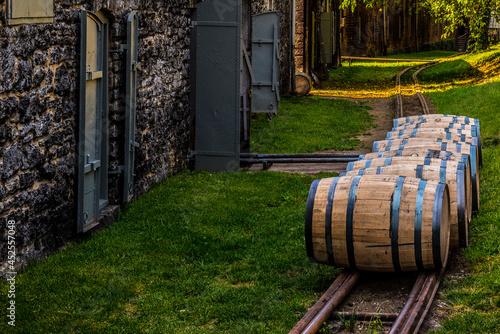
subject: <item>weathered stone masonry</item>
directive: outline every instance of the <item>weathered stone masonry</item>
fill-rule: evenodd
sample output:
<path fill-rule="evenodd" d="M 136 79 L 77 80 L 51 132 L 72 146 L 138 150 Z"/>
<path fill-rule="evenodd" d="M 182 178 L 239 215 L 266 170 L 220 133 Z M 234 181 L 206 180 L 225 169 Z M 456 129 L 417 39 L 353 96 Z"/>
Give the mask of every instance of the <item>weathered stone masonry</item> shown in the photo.
<path fill-rule="evenodd" d="M 76 182 L 78 153 L 76 140 L 78 131 L 80 12 L 82 8 L 95 12 L 102 11 L 110 21 L 110 49 L 118 49 L 120 44 L 125 43 L 127 15 L 133 10 L 139 10 L 139 60 L 142 68 L 139 72 L 137 98 L 137 124 L 136 141 L 141 145 L 136 150 L 135 196 L 143 194 L 157 182 L 182 169 L 187 157 L 188 142 L 189 88 L 189 0 L 171 0 L 167 1 L 137 0 L 110 1 L 106 0 L 54 0 L 54 23 L 44 24 L 6 26 L 6 0 L 0 0 L 0 223 L 2 227 L 0 238 L 0 270 L 5 269 L 7 254 L 5 225 L 8 220 L 16 220 L 16 249 L 19 265 L 25 265 L 28 259 L 42 259 L 75 236 Z M 109 169 L 114 170 L 123 163 L 124 55 L 119 53 L 109 53 Z M 113 211 L 121 201 L 120 175 L 109 175 L 109 211 Z"/>
<path fill-rule="evenodd" d="M 16 220 L 16 265 L 22 268 L 30 259 L 41 260 L 77 236 L 76 225 L 78 186 L 78 145 L 80 102 L 80 14 L 82 9 L 104 15 L 109 22 L 108 87 L 108 118 L 107 135 L 109 171 L 107 186 L 109 203 L 100 213 L 100 227 L 112 222 L 122 203 L 123 174 L 118 171 L 124 163 L 125 103 L 125 52 L 115 52 L 127 39 L 127 18 L 132 11 L 138 11 L 139 21 L 137 106 L 135 142 L 140 145 L 135 151 L 134 195 L 138 197 L 148 191 L 153 185 L 182 170 L 188 158 L 190 118 L 190 81 L 189 76 L 191 7 L 199 1 L 185 0 L 54 0 L 54 15 L 52 23 L 7 25 L 7 0 L 0 0 L 0 227 L 0 271 L 5 271 L 7 264 L 7 221 Z M 242 0 L 247 21 L 252 19 L 249 15 L 272 9 L 281 11 L 281 94 L 288 95 L 290 91 L 290 0 L 273 1 L 261 0 L 256 1 Z"/>

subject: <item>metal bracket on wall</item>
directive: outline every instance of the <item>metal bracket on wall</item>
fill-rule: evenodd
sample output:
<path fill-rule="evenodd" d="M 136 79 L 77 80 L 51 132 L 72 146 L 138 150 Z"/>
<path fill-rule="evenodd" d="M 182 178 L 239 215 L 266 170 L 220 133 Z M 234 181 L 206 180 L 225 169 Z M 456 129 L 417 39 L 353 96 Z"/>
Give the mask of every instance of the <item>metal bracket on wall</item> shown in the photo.
<path fill-rule="evenodd" d="M 247 50 L 246 46 L 244 42 L 243 37 L 241 37 L 241 49 L 242 49 L 245 60 L 245 63 L 247 66 L 248 71 L 250 76 L 251 82 L 251 83 L 255 83 L 255 78 L 253 72 L 252 66 Z"/>
<path fill-rule="evenodd" d="M 124 167 L 123 165 L 119 165 L 116 170 L 110 170 L 109 169 L 108 174 L 113 175 L 121 175 L 124 171 Z"/>
<path fill-rule="evenodd" d="M 120 45 L 119 49 L 113 50 L 108 51 L 111 53 L 121 53 L 126 51 L 128 46 L 126 45 L 128 44 L 120 44 Z"/>

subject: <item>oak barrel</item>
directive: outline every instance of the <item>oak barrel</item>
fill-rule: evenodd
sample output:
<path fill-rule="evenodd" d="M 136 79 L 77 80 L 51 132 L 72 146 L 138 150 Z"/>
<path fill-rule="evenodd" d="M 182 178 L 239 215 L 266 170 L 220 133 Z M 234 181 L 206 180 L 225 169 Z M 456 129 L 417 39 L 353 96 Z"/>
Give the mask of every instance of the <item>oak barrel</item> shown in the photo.
<path fill-rule="evenodd" d="M 479 165 L 482 166 L 482 152 L 481 139 L 478 126 L 474 125 L 458 125 L 454 123 L 418 123 L 416 124 L 410 123 L 392 129 L 392 131 L 387 133 L 387 139 L 416 138 L 438 138 L 457 141 L 470 143 L 478 147 L 479 161 Z M 445 138 L 437 133 L 442 133 L 443 132 L 447 133 Z"/>
<path fill-rule="evenodd" d="M 399 156 L 411 156 L 437 158 L 447 160 L 456 160 L 464 162 L 467 160 L 466 156 L 470 156 L 471 166 L 473 207 L 473 211 L 479 210 L 479 170 L 477 150 L 475 146 L 468 145 L 441 143 L 436 143 L 434 144 L 430 144 L 418 146 L 403 145 L 392 148 L 388 151 L 381 151 L 360 155 L 359 160 L 364 160 L 376 158 L 383 158 Z"/>
<path fill-rule="evenodd" d="M 397 141 L 397 140 L 409 142 L 412 141 L 420 141 L 424 140 L 428 141 L 439 142 L 445 140 L 454 142 L 467 143 L 473 145 L 478 146 L 478 139 L 469 135 L 455 133 L 445 132 L 444 129 L 414 129 L 419 131 L 414 132 L 401 135 L 396 135 L 390 132 L 387 135 L 386 140 L 392 140 L 391 144 Z M 377 140 L 374 144 L 374 146 L 378 145 Z"/>
<path fill-rule="evenodd" d="M 473 196 L 477 197 L 476 203 L 479 203 L 479 159 L 477 147 L 466 143 L 464 144 L 445 141 L 438 143 L 408 144 L 404 144 L 394 147 L 389 147 L 387 151 L 396 150 L 403 150 L 406 148 L 413 148 L 417 149 L 419 148 L 424 151 L 427 150 L 438 150 L 457 153 L 458 154 L 469 154 L 471 162 L 471 172 L 473 184 Z"/>
<path fill-rule="evenodd" d="M 447 122 L 461 124 L 470 124 L 479 126 L 479 119 L 476 119 L 465 116 L 454 115 L 438 114 L 428 114 L 424 115 L 411 116 L 394 119 L 393 122 L 394 127 L 405 124 L 413 122 Z"/>
<path fill-rule="evenodd" d="M 465 164 L 460 162 L 455 168 L 447 166 L 447 160 L 442 160 L 441 166 L 419 165 L 396 165 L 373 167 L 351 171 L 346 173 L 347 176 L 366 175 L 392 175 L 418 178 L 446 183 L 449 187 L 450 201 L 450 249 L 456 249 L 468 246 L 468 226 L 469 218 L 467 210 L 466 195 L 466 181 Z"/>
<path fill-rule="evenodd" d="M 391 272 L 423 270 L 441 268 L 446 261 L 449 247 L 450 219 L 450 199 L 448 186 L 443 183 L 402 176 L 367 175 L 363 176 L 347 176 L 316 180 L 311 185 L 308 198 L 305 219 L 305 234 L 307 254 L 311 261 L 356 270 Z"/>
<path fill-rule="evenodd" d="M 478 166 L 481 166 L 481 152 L 480 147 L 478 147 L 476 138 L 474 138 L 463 136 L 457 137 L 454 135 L 443 136 L 439 139 L 440 135 L 435 135 L 435 133 L 430 134 L 424 133 L 426 134 L 419 133 L 418 137 L 411 136 L 411 137 L 400 136 L 396 139 L 392 138 L 381 141 L 376 141 L 373 143 L 372 152 L 376 152 L 384 150 L 390 150 L 391 148 L 398 147 L 408 144 L 409 145 L 425 145 L 429 144 L 442 143 L 468 145 L 472 145 L 476 147 L 475 151 L 477 152 Z M 438 138 L 428 138 L 434 136 Z"/>
<path fill-rule="evenodd" d="M 423 156 L 406 156 L 382 158 L 378 158 L 349 162 L 347 166 L 347 172 L 355 170 L 362 169 L 385 166 L 406 165 L 442 166 L 446 166 L 448 168 L 459 168 L 459 164 L 464 164 L 464 170 L 466 183 L 465 184 L 465 192 L 467 215 L 467 222 L 470 222 L 472 211 L 472 181 L 470 163 L 470 157 L 467 155 L 464 162 L 448 160 L 444 160 L 436 158 L 430 158 Z"/>
<path fill-rule="evenodd" d="M 306 96 L 311 90 L 313 85 L 312 78 L 307 74 L 302 72 L 299 72 L 295 73 L 295 81 L 296 91 L 294 92 L 300 96 Z"/>

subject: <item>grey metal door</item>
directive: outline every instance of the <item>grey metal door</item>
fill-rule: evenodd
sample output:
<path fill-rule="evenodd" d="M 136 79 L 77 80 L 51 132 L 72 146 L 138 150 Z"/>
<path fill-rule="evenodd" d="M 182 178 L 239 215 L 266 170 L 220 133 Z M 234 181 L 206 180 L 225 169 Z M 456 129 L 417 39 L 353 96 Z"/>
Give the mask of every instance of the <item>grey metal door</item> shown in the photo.
<path fill-rule="evenodd" d="M 107 28 L 101 18 L 95 14 L 81 10 L 81 48 L 79 138 L 78 153 L 78 171 L 77 228 L 78 232 L 86 231 L 96 223 L 99 215 L 99 210 L 107 204 L 107 185 L 106 181 L 107 169 L 107 101 L 107 61 Z"/>
<path fill-rule="evenodd" d="M 133 11 L 129 16 L 127 22 L 127 38 L 126 61 L 126 102 L 125 121 L 124 174 L 123 197 L 123 202 L 128 202 L 133 198 L 134 192 L 134 171 L 135 149 L 138 145 L 135 141 L 136 101 L 136 94 L 138 59 L 138 15 L 137 11 Z"/>
<path fill-rule="evenodd" d="M 252 112 L 256 113 L 263 112 L 269 113 L 278 112 L 280 97 L 279 87 L 280 75 L 279 55 L 280 17 L 279 11 L 270 11 L 268 12 L 260 13 L 253 16 L 252 21 L 252 68 L 255 80 L 252 84 L 252 90 L 253 94 L 252 103 Z"/>
<path fill-rule="evenodd" d="M 196 19 L 193 23 L 193 35 L 195 48 L 192 55 L 195 69 L 195 149 L 190 153 L 195 157 L 195 170 L 224 171 L 235 171 L 239 169 L 240 131 L 240 58 L 241 0 L 207 0 L 197 4 Z"/>
<path fill-rule="evenodd" d="M 333 12 L 326 12 L 321 14 L 321 20 L 320 33 L 321 43 L 320 47 L 322 60 L 321 58 L 322 64 L 331 64 L 333 61 L 333 56 L 335 48 L 334 31 L 334 25 L 335 21 Z"/>

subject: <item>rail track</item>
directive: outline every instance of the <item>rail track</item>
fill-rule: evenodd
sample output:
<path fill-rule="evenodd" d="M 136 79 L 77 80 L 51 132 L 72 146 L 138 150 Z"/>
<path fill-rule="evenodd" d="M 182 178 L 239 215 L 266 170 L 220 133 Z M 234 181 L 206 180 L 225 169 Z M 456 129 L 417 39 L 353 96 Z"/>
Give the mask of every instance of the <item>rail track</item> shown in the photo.
<path fill-rule="evenodd" d="M 344 313 L 342 317 L 347 318 L 355 316 L 357 320 L 364 321 L 371 321 L 374 319 L 379 319 L 384 322 L 392 323 L 391 327 L 388 333 L 393 334 L 417 334 L 431 306 L 442 278 L 443 278 L 446 266 L 440 269 L 441 270 L 421 272 L 416 279 L 410 292 L 407 300 L 403 307 L 399 313 L 381 313 L 377 311 L 367 312 Z M 359 272 L 343 271 L 318 301 L 304 316 L 288 334 L 311 334 L 316 333 L 322 328 L 324 324 L 332 315 L 334 311 L 345 299 L 363 276 L 368 274 Z"/>
<path fill-rule="evenodd" d="M 417 65 L 406 68 L 399 73 L 396 78 L 396 92 L 397 90 L 396 99 L 396 109 L 397 118 L 404 117 L 404 113 L 403 100 L 401 92 L 401 76 L 408 71 L 412 69 L 420 67 L 418 70 L 413 73 L 412 78 L 414 82 L 414 88 L 416 93 L 415 94 L 418 98 L 422 107 L 423 114 L 429 114 L 431 113 L 428 105 L 421 91 L 420 85 L 417 78 L 417 75 L 424 70 L 436 65 L 438 62 L 433 62 L 425 66 Z"/>
<path fill-rule="evenodd" d="M 419 273 L 404 305 L 398 313 L 380 313 L 380 311 L 343 313 L 344 319 L 354 316 L 358 321 L 371 321 L 375 319 L 391 324 L 388 333 L 393 334 L 414 334 L 418 333 L 431 306 L 446 269 L 446 260 L 441 269 L 432 271 L 426 271 Z M 310 334 L 318 332 L 334 314 L 335 310 L 349 295 L 359 282 L 362 277 L 368 277 L 366 273 L 343 271 L 318 301 L 304 316 L 288 334 Z M 403 99 L 401 92 L 401 76 L 412 69 L 417 69 L 412 75 L 415 93 L 419 100 L 424 114 L 431 114 L 430 109 L 422 93 L 417 76 L 424 70 L 436 65 L 437 60 L 424 65 L 417 65 L 406 68 L 399 73 L 396 78 L 396 113 L 398 118 L 403 117 L 404 113 Z"/>
<path fill-rule="evenodd" d="M 438 64 L 439 60 L 437 61 L 431 61 L 427 64 L 422 66 L 421 64 L 412 66 L 404 69 L 397 75 L 396 80 L 396 92 L 397 90 L 396 99 L 396 112 L 397 118 L 404 117 L 404 113 L 403 102 L 401 91 L 401 76 L 408 71 L 412 69 L 419 68 L 412 74 L 412 78 L 414 82 L 414 86 L 415 94 L 418 98 L 422 107 L 423 114 L 431 114 L 429 107 L 421 91 L 421 88 L 417 76 L 418 74 L 427 69 Z M 453 58 L 464 53 L 457 53 L 444 58 Z M 410 61 L 414 62 L 417 60 L 412 60 Z M 421 60 L 420 62 L 425 62 Z"/>

